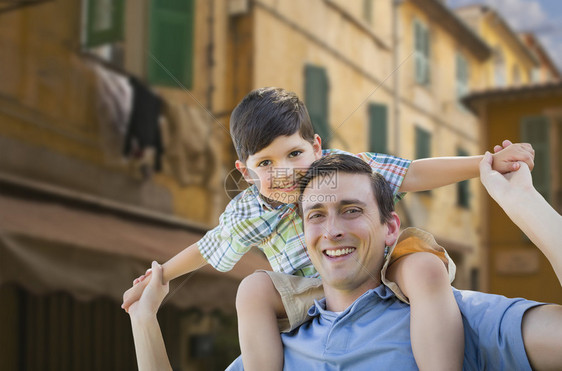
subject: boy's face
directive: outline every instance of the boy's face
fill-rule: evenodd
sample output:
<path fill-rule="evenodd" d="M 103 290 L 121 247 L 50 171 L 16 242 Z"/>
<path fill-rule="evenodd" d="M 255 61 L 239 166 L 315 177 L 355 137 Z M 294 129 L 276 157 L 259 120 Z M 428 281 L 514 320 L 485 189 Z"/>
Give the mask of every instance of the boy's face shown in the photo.
<path fill-rule="evenodd" d="M 292 135 L 277 137 L 270 145 L 258 152 L 248 157 L 246 164 L 236 160 L 236 167 L 242 174 L 247 182 L 256 185 L 263 196 L 272 201 L 283 203 L 297 203 L 299 195 L 298 184 L 300 179 L 314 161 L 320 158 L 322 153 L 320 136 L 316 135 L 312 144 L 301 137 L 299 132 Z"/>

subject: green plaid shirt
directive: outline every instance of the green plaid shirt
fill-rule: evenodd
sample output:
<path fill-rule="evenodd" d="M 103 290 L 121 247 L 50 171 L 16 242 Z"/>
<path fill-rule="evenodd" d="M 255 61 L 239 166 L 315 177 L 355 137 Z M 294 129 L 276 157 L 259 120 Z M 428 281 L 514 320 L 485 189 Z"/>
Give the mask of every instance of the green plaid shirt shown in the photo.
<path fill-rule="evenodd" d="M 297 204 L 284 204 L 276 208 L 271 207 L 260 195 L 257 187 L 251 186 L 231 200 L 221 217 L 217 227 L 207 232 L 205 236 L 197 244 L 203 257 L 216 269 L 220 271 L 229 271 L 250 248 L 255 246 L 264 252 L 274 271 L 301 276 L 314 277 L 318 275 L 307 254 L 301 217 L 297 214 Z M 387 155 L 374 153 L 361 153 L 356 155 L 369 164 L 375 172 L 380 173 L 389 183 L 395 195 L 395 203 L 404 196 L 398 192 L 411 161 Z M 323 150 L 323 156 L 336 153 L 353 154 L 338 150 Z"/>

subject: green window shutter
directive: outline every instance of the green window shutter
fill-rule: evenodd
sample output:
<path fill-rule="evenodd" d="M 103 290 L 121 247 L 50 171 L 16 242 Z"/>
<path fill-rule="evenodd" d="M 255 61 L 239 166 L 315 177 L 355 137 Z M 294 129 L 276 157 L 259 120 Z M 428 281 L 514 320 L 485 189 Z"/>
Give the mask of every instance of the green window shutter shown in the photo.
<path fill-rule="evenodd" d="M 423 43 L 422 26 L 416 19 L 414 22 L 414 39 L 415 53 L 414 51 L 415 59 L 415 78 L 417 83 L 423 84 L 423 68 L 424 70 L 423 61 Z"/>
<path fill-rule="evenodd" d="M 372 24 L 373 8 L 373 0 L 363 0 L 363 17 L 366 22 L 370 24 Z"/>
<path fill-rule="evenodd" d="M 105 44 L 121 41 L 123 40 L 124 6 L 124 0 L 111 0 L 107 1 L 99 0 L 88 0 L 87 7 L 87 23 L 86 46 L 91 47 L 99 46 Z"/>
<path fill-rule="evenodd" d="M 416 82 L 420 84 L 425 85 L 430 82 L 430 64 L 429 62 L 430 46 L 429 29 L 417 20 L 414 20 L 414 24 L 415 64 L 415 74 Z"/>
<path fill-rule="evenodd" d="M 152 84 L 178 87 L 193 88 L 193 60 L 194 38 L 194 0 L 151 0 L 149 34 L 149 46 L 150 54 L 148 58 L 148 81 Z"/>
<path fill-rule="evenodd" d="M 415 128 L 416 152 L 416 159 L 427 158 L 431 157 L 431 133 L 419 127 Z"/>
<path fill-rule="evenodd" d="M 305 102 L 315 131 L 322 138 L 323 146 L 326 149 L 330 140 L 331 134 L 328 123 L 328 98 L 329 88 L 328 77 L 325 69 L 321 67 L 310 65 L 305 65 Z"/>
<path fill-rule="evenodd" d="M 470 208 L 470 198 L 469 181 L 465 180 L 457 183 L 457 205 L 464 208 Z M 462 149 L 458 149 L 457 154 L 459 156 L 469 156 L 468 152 Z"/>
<path fill-rule="evenodd" d="M 385 105 L 371 103 L 368 108 L 369 120 L 369 151 L 379 153 L 388 153 L 387 146 L 387 129 L 388 125 L 387 120 L 387 106 Z"/>
<path fill-rule="evenodd" d="M 431 76 L 430 55 L 430 40 L 429 29 L 424 26 L 422 36 L 423 34 L 423 47 L 424 63 L 424 67 L 423 84 L 429 84 Z"/>
<path fill-rule="evenodd" d="M 547 201 L 549 201 L 551 192 L 550 182 L 551 176 L 550 171 L 549 122 L 546 117 L 539 116 L 523 117 L 520 126 L 521 141 L 530 143 L 533 147 L 535 151 L 534 168 L 532 172 L 533 178 L 533 183 L 535 187 Z"/>

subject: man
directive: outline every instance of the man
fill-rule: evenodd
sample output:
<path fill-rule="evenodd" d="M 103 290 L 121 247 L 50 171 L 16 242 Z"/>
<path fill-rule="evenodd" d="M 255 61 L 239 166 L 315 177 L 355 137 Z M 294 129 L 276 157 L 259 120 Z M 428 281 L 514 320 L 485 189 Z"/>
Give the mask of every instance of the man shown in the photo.
<path fill-rule="evenodd" d="M 303 180 L 301 207 L 309 256 L 323 279 L 325 298 L 314 305 L 309 312 L 313 319 L 292 332 L 283 336 L 285 369 L 373 369 L 416 369 L 409 339 L 409 307 L 398 300 L 381 281 L 378 272 L 385 268 L 385 247 L 394 245 L 399 236 L 399 218 L 393 210 L 392 196 L 385 182 L 372 173 L 366 164 L 350 156 L 338 155 L 315 162 Z M 454 294 L 462 314 L 465 333 L 465 369 L 562 369 L 562 307 L 472 292 L 455 290 Z M 551 261 L 559 279 L 562 283 L 562 250 L 559 246 L 561 241 L 562 219 L 533 188 L 528 168 L 522 164 L 520 171 L 504 176 L 491 170 L 491 155 L 487 154 L 481 164 L 481 179 L 491 195 Z M 168 286 L 151 282 L 150 288 L 130 311 L 140 370 L 164 369 L 169 366 L 155 314 Z M 433 237 L 415 231 L 401 238 L 420 238 L 427 243 L 434 244 Z M 337 189 L 325 178 L 337 174 Z M 241 369 L 243 364 L 239 358 L 230 368 Z M 156 275 L 162 274 L 157 264 L 153 264 Z"/>

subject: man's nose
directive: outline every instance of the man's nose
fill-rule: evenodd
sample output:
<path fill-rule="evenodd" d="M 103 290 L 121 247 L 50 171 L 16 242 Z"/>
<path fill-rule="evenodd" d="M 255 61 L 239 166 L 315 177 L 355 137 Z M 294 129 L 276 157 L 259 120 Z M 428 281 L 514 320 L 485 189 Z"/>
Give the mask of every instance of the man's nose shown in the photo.
<path fill-rule="evenodd" d="M 344 234 L 343 228 L 341 226 L 337 217 L 338 216 L 329 216 L 325 225 L 324 236 L 322 236 L 326 239 L 331 240 L 338 240 L 342 238 L 343 238 Z"/>

